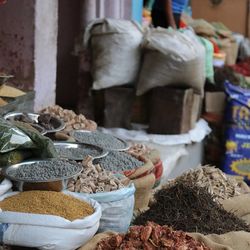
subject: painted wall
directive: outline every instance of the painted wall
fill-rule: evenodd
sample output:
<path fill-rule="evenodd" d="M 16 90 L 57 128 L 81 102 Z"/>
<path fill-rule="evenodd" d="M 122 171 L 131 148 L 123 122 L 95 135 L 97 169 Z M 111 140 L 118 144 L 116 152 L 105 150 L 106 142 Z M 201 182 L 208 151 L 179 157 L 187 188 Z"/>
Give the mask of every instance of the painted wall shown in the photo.
<path fill-rule="evenodd" d="M 10 0 L 5 4 L 0 6 L 0 71 L 5 71 L 12 74 L 16 77 L 13 81 L 17 87 L 23 88 L 27 90 L 29 89 L 33 89 L 34 83 L 34 66 L 33 62 L 34 56 L 34 18 L 35 0 L 24 0 L 18 1 L 14 0 Z"/>

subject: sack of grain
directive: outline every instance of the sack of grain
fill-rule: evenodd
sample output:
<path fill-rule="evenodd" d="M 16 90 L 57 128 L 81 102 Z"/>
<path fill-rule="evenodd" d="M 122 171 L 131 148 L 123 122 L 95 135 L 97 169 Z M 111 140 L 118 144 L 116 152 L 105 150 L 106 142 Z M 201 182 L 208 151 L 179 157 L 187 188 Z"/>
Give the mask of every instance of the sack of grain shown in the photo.
<path fill-rule="evenodd" d="M 86 29 L 84 38 L 85 46 L 89 48 L 91 53 L 91 70 L 94 82 L 93 85 L 93 89 L 100 89 L 127 84 L 134 83 L 136 79 L 140 65 L 141 53 L 140 46 L 143 35 L 141 27 L 133 21 L 108 19 L 99 19 L 90 23 Z"/>
<path fill-rule="evenodd" d="M 103 232 L 111 230 L 117 232 L 124 233 L 127 231 L 132 219 L 133 214 L 134 204 L 135 203 L 134 198 L 135 188 L 133 184 L 130 184 L 128 187 L 122 188 L 118 190 L 109 192 L 103 192 L 91 194 L 81 193 L 74 193 L 79 197 L 85 197 L 93 199 L 97 201 L 101 206 L 102 210 L 102 214 L 100 222 L 100 226 L 97 232 Z"/>
<path fill-rule="evenodd" d="M 153 88 L 157 87 L 170 85 L 171 86 L 183 86 L 192 88 L 199 94 L 203 94 L 203 90 L 205 81 L 205 50 L 198 42 L 194 44 L 194 39 L 192 39 L 188 36 L 172 29 L 166 29 L 159 28 L 155 29 L 151 29 L 145 37 L 143 44 L 145 51 L 143 63 L 140 73 L 137 89 L 137 95 L 141 95 Z M 196 49 L 198 45 L 199 49 Z"/>
<path fill-rule="evenodd" d="M 56 250 L 73 250 L 83 245 L 92 238 L 98 229 L 101 216 L 101 206 L 94 200 L 81 197 L 77 197 L 74 193 L 70 194 L 70 195 L 82 201 L 84 201 L 91 205 L 94 209 L 94 213 L 82 219 L 77 219 L 72 221 L 58 216 L 41 214 L 24 213 L 16 212 L 2 211 L 0 208 L 0 244 L 14 245 L 34 248 Z M 18 194 L 17 192 L 13 192 L 0 197 L 0 202 L 7 198 Z M 19 194 L 24 194 L 24 192 Z"/>

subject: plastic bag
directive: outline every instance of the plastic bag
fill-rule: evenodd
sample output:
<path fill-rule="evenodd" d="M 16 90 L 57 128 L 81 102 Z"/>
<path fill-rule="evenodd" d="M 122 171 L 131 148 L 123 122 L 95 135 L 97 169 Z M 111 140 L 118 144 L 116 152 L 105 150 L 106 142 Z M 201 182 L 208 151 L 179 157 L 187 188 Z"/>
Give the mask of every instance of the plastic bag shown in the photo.
<path fill-rule="evenodd" d="M 137 77 L 140 65 L 141 53 L 140 45 L 142 41 L 143 35 L 141 27 L 136 23 L 132 21 L 109 19 L 99 19 L 90 23 L 86 29 L 85 34 L 85 46 L 89 47 L 91 51 L 91 70 L 94 82 L 92 87 L 96 90 L 126 84 L 134 83 Z"/>
<path fill-rule="evenodd" d="M 200 37 L 199 38 L 201 42 L 205 48 L 206 52 L 206 67 L 205 65 L 206 78 L 208 78 L 213 84 L 214 80 L 214 74 L 213 59 L 213 55 L 214 51 L 213 44 L 208 40 L 204 38 Z"/>
<path fill-rule="evenodd" d="M 130 186 L 115 191 L 107 192 L 102 192 L 93 194 L 79 193 L 74 193 L 79 197 L 85 197 L 93 199 L 97 201 L 101 205 L 102 209 L 102 216 L 100 222 L 99 232 L 109 231 L 111 230 L 122 233 L 127 231 L 132 219 L 134 206 L 134 198 L 135 188 L 133 184 L 128 185 Z"/>
<path fill-rule="evenodd" d="M 82 219 L 78 219 L 73 221 L 70 221 L 58 216 L 35 214 L 12 212 L 4 212 L 0 210 L 0 233 L 0 242 L 9 245 L 15 245 L 29 247 L 33 247 L 44 250 L 74 250 L 83 245 L 92 238 L 98 229 L 101 216 L 101 206 L 96 201 L 82 197 L 78 197 L 73 193 L 68 194 L 85 201 L 91 204 L 95 211 L 93 214 Z M 18 193 L 14 192 L 0 197 L 0 201 Z"/>
<path fill-rule="evenodd" d="M 137 87 L 137 95 L 141 95 L 153 88 L 157 87 L 170 85 L 173 86 L 183 86 L 192 88 L 199 94 L 203 95 L 204 89 L 203 91 L 205 80 L 205 52 L 203 46 L 199 45 L 199 49 L 196 48 L 198 43 L 194 43 L 194 39 L 178 31 L 167 29 L 157 28 L 150 31 L 145 38 L 143 44 L 145 51 L 143 65 L 140 73 L 138 86 Z"/>
<path fill-rule="evenodd" d="M 2 118 L 0 118 L 0 153 L 6 153 L 21 147 L 30 148 L 34 147 L 34 145 L 32 141 L 26 134 L 11 123 L 7 121 Z"/>
<path fill-rule="evenodd" d="M 250 185 L 250 118 L 250 90 L 245 89 L 232 85 L 228 81 L 225 84 L 225 89 L 228 96 L 227 102 L 226 113 L 226 123 L 225 146 L 226 150 L 224 159 L 223 170 L 225 173 L 233 175 L 239 175 L 244 177 L 246 182 Z"/>

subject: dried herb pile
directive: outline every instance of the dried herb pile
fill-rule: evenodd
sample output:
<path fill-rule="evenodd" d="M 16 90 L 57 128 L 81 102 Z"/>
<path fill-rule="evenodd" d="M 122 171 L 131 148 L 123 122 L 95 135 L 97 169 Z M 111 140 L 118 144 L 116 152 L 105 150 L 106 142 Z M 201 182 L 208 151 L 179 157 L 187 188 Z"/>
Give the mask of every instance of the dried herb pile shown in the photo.
<path fill-rule="evenodd" d="M 197 186 L 206 188 L 209 193 L 213 195 L 216 200 L 221 199 L 227 199 L 239 195 L 245 192 L 239 186 L 237 182 L 234 178 L 228 176 L 219 169 L 214 167 L 208 166 L 204 166 L 193 170 L 188 171 L 184 173 L 180 176 L 173 180 L 168 183 L 165 187 L 172 185 L 178 182 L 189 184 L 190 183 L 195 183 Z"/>
<path fill-rule="evenodd" d="M 181 231 L 175 231 L 167 226 L 161 226 L 150 222 L 145 226 L 136 226 L 130 227 L 128 234 L 120 234 L 109 237 L 104 239 L 98 243 L 96 250 L 103 250 L 134 249 L 141 250 L 148 249 L 152 250 L 163 249 L 173 249 L 171 250 L 185 249 L 210 250 L 210 248 L 192 238 L 192 237 Z"/>
<path fill-rule="evenodd" d="M 250 232 L 250 226 L 233 214 L 223 209 L 222 206 L 213 200 L 213 196 L 204 188 L 193 185 L 189 185 L 181 183 L 176 183 L 175 185 L 158 191 L 155 195 L 155 201 L 147 211 L 139 215 L 134 221 L 134 225 L 145 225 L 148 221 L 152 221 L 158 224 L 171 226 L 176 230 L 182 230 L 186 232 L 198 232 L 204 234 L 222 234 L 233 231 L 245 231 Z"/>

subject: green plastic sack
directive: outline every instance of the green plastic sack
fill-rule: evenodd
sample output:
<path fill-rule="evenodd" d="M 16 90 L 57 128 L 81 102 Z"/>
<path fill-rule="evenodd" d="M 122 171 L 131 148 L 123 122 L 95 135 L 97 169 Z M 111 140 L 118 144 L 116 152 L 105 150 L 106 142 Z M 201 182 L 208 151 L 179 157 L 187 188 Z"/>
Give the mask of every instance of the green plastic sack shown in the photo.
<path fill-rule="evenodd" d="M 34 148 L 34 145 L 31 139 L 22 131 L 15 126 L 10 122 L 5 120 L 2 118 L 0 118 L 0 153 L 6 153 L 14 150 L 21 147 L 24 148 Z"/>
<path fill-rule="evenodd" d="M 214 82 L 214 75 L 213 58 L 213 54 L 214 50 L 213 45 L 210 41 L 202 37 L 199 37 L 199 39 L 202 44 L 205 48 L 206 54 L 205 61 L 206 59 L 205 66 L 206 78 L 210 80 L 213 84 Z"/>

